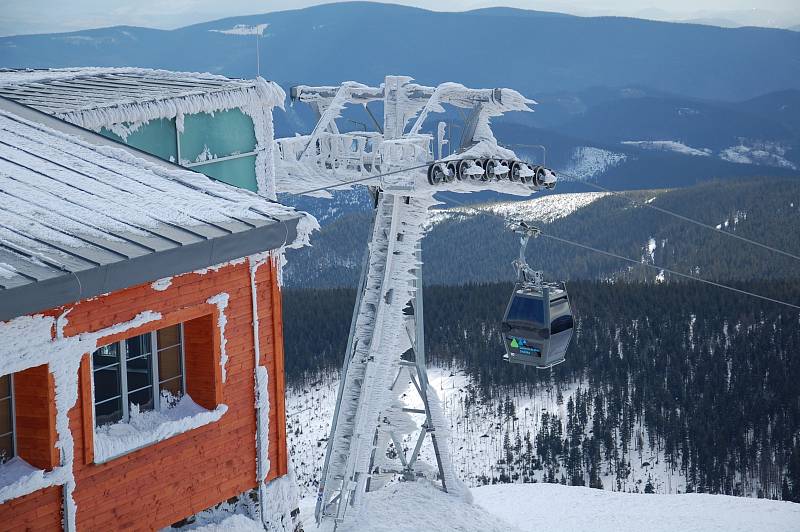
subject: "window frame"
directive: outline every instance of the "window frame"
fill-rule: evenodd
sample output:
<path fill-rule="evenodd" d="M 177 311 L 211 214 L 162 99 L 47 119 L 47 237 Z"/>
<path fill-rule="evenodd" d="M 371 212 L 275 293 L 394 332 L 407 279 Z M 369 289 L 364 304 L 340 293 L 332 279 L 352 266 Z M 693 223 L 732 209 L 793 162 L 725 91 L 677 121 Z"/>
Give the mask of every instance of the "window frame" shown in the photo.
<path fill-rule="evenodd" d="M 11 432 L 0 434 L 0 437 L 11 436 L 11 455 L 7 457 L 4 461 L 0 462 L 0 467 L 12 459 L 18 456 L 17 441 L 16 418 L 16 410 L 14 398 L 14 385 L 13 372 L 7 375 L 9 379 L 9 393 L 8 397 L 11 423 Z"/>
<path fill-rule="evenodd" d="M 161 382 L 158 365 L 158 356 L 160 352 L 175 347 L 179 347 L 180 355 L 181 384 L 182 394 L 187 394 L 186 382 L 185 348 L 184 325 L 183 321 L 148 331 L 144 331 L 138 334 L 99 346 L 95 351 L 110 345 L 118 345 L 119 362 L 95 368 L 93 352 L 89 358 L 90 362 L 89 368 L 92 382 L 92 419 L 94 427 L 98 428 L 96 409 L 97 404 L 113 401 L 119 397 L 122 403 L 122 418 L 114 423 L 130 423 L 130 407 L 129 394 L 148 388 L 146 386 L 132 391 L 128 389 L 127 375 L 128 365 L 128 355 L 127 340 L 150 334 L 150 385 L 153 391 L 153 411 L 161 411 L 160 396 L 160 386 L 163 382 L 167 382 L 179 378 L 175 377 Z M 119 364 L 120 378 L 119 376 L 120 395 L 104 400 L 99 403 L 95 400 L 94 386 L 95 382 L 95 370 L 113 366 Z M 159 330 L 165 329 L 174 326 L 179 326 L 179 343 L 159 348 L 157 339 Z M 139 355 L 136 359 L 148 355 Z"/>

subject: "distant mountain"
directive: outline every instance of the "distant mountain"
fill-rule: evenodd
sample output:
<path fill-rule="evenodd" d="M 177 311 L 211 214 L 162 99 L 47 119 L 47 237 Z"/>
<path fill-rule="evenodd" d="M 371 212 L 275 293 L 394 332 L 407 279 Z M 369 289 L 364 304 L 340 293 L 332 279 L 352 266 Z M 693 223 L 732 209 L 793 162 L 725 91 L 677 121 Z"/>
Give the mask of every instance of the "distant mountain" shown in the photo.
<path fill-rule="evenodd" d="M 765 94 L 734 105 L 743 112 L 751 113 L 780 124 L 792 132 L 795 136 L 800 137 L 800 90 L 785 90 Z"/>
<path fill-rule="evenodd" d="M 796 174 L 800 165 L 800 90 L 787 90 L 774 92 L 740 102 L 718 102 L 669 94 L 644 88 L 594 88 L 576 92 L 549 93 L 537 99 L 540 103 L 534 113 L 514 115 L 493 124 L 498 138 L 506 144 L 541 144 L 547 147 L 548 163 L 562 171 L 586 163 L 579 160 L 587 148 L 625 158 L 609 169 L 596 169 L 580 177 L 602 178 L 607 183 L 622 188 L 680 186 L 713 176 L 761 175 L 780 174 L 785 171 Z M 742 164 L 776 168 L 744 168 Z"/>
<path fill-rule="evenodd" d="M 700 149 L 707 148 L 718 150 L 738 144 L 740 139 L 758 139 L 764 141 L 792 141 L 795 133 L 778 120 L 782 120 L 769 106 L 776 99 L 774 94 L 755 100 L 760 104 L 758 108 L 745 104 L 726 105 L 679 97 L 656 97 L 624 98 L 597 104 L 560 127 L 561 131 L 576 137 L 602 142 L 615 144 L 623 141 L 648 140 L 675 140 Z M 767 116 L 759 116 L 759 111 Z"/>
<path fill-rule="evenodd" d="M 0 37 L 0 67 L 45 67 L 87 65 L 116 66 L 131 65 L 220 73 L 233 76 L 255 75 L 255 37 L 221 33 L 239 24 L 269 24 L 262 39 L 262 70 L 267 76 L 286 85 L 297 83 L 332 83 L 350 79 L 378 84 L 387 73 L 408 74 L 427 84 L 454 79 L 473 86 L 511 86 L 529 95 L 561 90 L 575 91 L 594 86 L 646 86 L 661 91 L 713 99 L 746 99 L 771 91 L 800 87 L 800 35 L 794 32 L 759 28 L 728 29 L 699 25 L 667 23 L 616 17 L 589 18 L 504 8 L 495 8 L 459 13 L 432 12 L 403 6 L 357 2 L 317 6 L 306 9 L 224 19 L 168 31 L 123 26 L 60 34 Z"/>

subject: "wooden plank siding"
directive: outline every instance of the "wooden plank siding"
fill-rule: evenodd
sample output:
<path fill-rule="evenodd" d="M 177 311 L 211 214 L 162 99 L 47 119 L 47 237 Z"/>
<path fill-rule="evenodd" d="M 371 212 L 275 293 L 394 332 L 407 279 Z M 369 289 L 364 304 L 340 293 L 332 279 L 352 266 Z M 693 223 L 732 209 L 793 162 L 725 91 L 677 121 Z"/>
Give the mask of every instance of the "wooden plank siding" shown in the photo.
<path fill-rule="evenodd" d="M 159 312 L 162 319 L 101 340 L 100 345 L 183 321 L 188 392 L 197 403 L 209 409 L 223 403 L 229 408 L 219 421 L 170 438 L 102 464 L 94 464 L 90 355 L 86 353 L 80 366 L 78 399 L 68 414 L 75 450 L 74 474 L 77 530 L 150 530 L 164 527 L 257 486 L 256 475 L 256 426 L 254 376 L 255 361 L 250 271 L 248 260 L 199 274 L 191 273 L 175 277 L 167 290 L 155 291 L 148 283 L 48 312 L 53 317 L 72 307 L 62 334 L 66 337 L 100 330 L 131 320 L 144 311 Z M 276 267 L 270 262 L 259 267 L 256 278 L 261 363 L 267 368 L 270 404 L 269 421 L 269 458 L 271 467 L 267 479 L 271 480 L 288 472 L 285 420 L 282 325 Z M 60 523 L 61 487 L 47 489 L 0 505 L 0 530 L 16 529 L 19 522 L 28 522 L 21 514 L 30 514 L 31 520 L 57 493 L 58 505 L 47 515 L 57 515 Z M 219 365 L 220 341 L 217 306 L 206 303 L 208 299 L 222 292 L 229 293 L 225 330 L 227 361 L 225 383 Z"/>

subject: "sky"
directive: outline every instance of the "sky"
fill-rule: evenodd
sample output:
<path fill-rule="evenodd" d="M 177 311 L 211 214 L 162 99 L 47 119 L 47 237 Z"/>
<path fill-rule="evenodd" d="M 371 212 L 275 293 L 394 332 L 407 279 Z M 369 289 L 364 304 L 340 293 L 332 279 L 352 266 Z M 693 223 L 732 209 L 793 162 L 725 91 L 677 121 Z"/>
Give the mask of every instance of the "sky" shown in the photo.
<path fill-rule="evenodd" d="M 326 2 L 321 0 L 0 0 L 0 35 L 61 32 L 117 25 L 129 25 L 168 29 L 230 16 L 256 14 L 299 8 Z M 586 16 L 609 15 L 631 16 L 661 20 L 696 20 L 724 25 L 755 25 L 773 27 L 788 27 L 800 25 L 800 1 L 795 0 L 399 0 L 395 2 L 440 11 L 460 11 L 498 5 L 567 13 Z"/>

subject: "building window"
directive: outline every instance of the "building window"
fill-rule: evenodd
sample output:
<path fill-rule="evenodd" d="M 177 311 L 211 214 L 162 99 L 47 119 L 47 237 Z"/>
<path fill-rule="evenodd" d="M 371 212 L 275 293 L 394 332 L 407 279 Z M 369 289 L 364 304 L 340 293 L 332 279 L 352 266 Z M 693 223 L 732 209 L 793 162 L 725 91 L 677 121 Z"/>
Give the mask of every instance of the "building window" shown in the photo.
<path fill-rule="evenodd" d="M 13 384 L 11 375 L 5 375 L 0 377 L 0 465 L 15 456 L 14 415 L 14 407 L 12 397 L 12 390 Z"/>
<path fill-rule="evenodd" d="M 129 421 L 132 410 L 141 411 L 161 410 L 162 400 L 168 404 L 178 399 L 184 394 L 185 389 L 182 324 L 178 324 L 153 332 L 140 335 L 101 347 L 94 352 L 92 358 L 94 389 L 94 413 L 95 425 L 99 427 L 121 421 Z"/>

